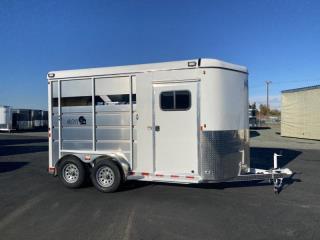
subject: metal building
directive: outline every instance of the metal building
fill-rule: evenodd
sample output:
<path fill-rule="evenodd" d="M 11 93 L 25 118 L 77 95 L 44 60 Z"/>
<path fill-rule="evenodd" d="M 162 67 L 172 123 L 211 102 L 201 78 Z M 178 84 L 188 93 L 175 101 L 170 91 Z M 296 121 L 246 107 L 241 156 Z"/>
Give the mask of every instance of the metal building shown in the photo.
<path fill-rule="evenodd" d="M 312 139 L 320 140 L 320 85 L 308 87 L 293 89 L 282 91 L 281 116 L 281 136 Z"/>

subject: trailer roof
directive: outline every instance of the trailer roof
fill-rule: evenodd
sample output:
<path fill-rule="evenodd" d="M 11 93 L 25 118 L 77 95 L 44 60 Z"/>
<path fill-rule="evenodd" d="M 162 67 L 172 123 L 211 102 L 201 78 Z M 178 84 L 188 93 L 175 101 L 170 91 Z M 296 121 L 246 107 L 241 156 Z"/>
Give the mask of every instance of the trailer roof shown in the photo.
<path fill-rule="evenodd" d="M 290 93 L 302 91 L 317 89 L 320 89 L 320 85 L 313 85 L 315 86 L 311 86 L 299 88 L 286 90 L 281 91 L 281 93 Z"/>
<path fill-rule="evenodd" d="M 59 71 L 50 71 L 48 74 L 48 80 L 58 79 L 96 76 L 107 75 L 128 74 L 155 71 L 172 70 L 194 68 L 216 68 L 227 69 L 241 72 L 246 73 L 248 72 L 246 67 L 225 62 L 215 59 L 191 59 L 193 60 L 176 61 L 159 63 L 155 63 L 134 65 L 121 66 L 109 67 L 89 68 L 85 69 L 65 70 Z"/>

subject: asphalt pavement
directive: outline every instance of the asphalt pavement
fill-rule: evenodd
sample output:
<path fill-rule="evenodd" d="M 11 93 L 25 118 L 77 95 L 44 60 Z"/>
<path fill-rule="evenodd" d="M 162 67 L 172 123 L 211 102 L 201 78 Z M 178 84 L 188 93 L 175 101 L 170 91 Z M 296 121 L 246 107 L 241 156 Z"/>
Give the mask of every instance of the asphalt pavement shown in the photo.
<path fill-rule="evenodd" d="M 296 173 L 286 183 L 280 195 L 274 195 L 272 186 L 264 182 L 208 184 L 198 185 L 184 185 L 137 182 L 128 182 L 117 193 L 107 194 L 100 193 L 89 183 L 81 189 L 67 189 L 58 180 L 47 173 L 48 161 L 48 147 L 46 133 L 0 133 L 0 238 L 5 240 L 14 239 L 90 239 L 94 240 L 105 239 L 167 239 L 306 239 L 320 239 L 320 141 L 312 141 L 279 137 L 277 125 L 272 129 L 251 130 L 251 158 L 253 167 L 271 167 L 273 152 L 282 153 L 283 157 L 279 161 L 280 166 L 289 168 Z"/>

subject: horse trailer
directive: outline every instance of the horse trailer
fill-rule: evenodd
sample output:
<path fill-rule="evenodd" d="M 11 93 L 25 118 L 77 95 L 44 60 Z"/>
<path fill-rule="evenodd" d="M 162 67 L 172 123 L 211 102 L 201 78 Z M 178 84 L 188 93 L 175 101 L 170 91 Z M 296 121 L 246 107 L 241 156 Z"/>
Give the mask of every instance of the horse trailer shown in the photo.
<path fill-rule="evenodd" d="M 81 186 L 87 176 L 90 176 L 95 187 L 102 192 L 113 192 L 125 181 L 132 180 L 188 183 L 219 182 L 258 179 L 274 179 L 276 188 L 292 172 L 288 169 L 279 169 L 263 170 L 250 168 L 248 109 L 248 68 L 212 59 L 194 59 L 196 60 L 113 67 L 58 71 L 48 72 L 49 142 L 49 172 L 59 177 L 63 184 L 71 188 Z"/>
<path fill-rule="evenodd" d="M 11 131 L 12 129 L 12 108 L 9 106 L 0 106 L 0 131 Z"/>

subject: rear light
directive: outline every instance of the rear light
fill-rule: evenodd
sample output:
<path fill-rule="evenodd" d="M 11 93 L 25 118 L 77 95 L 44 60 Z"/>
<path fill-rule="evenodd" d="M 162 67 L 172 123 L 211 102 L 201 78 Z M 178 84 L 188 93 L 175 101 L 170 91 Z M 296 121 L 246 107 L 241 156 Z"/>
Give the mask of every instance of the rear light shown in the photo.
<path fill-rule="evenodd" d="M 49 167 L 48 171 L 50 174 L 54 174 L 55 172 L 55 168 L 53 167 Z"/>
<path fill-rule="evenodd" d="M 196 177 L 192 176 L 186 176 L 187 179 L 194 179 Z"/>
<path fill-rule="evenodd" d="M 51 130 L 52 129 L 48 128 L 48 138 L 51 138 Z"/>

